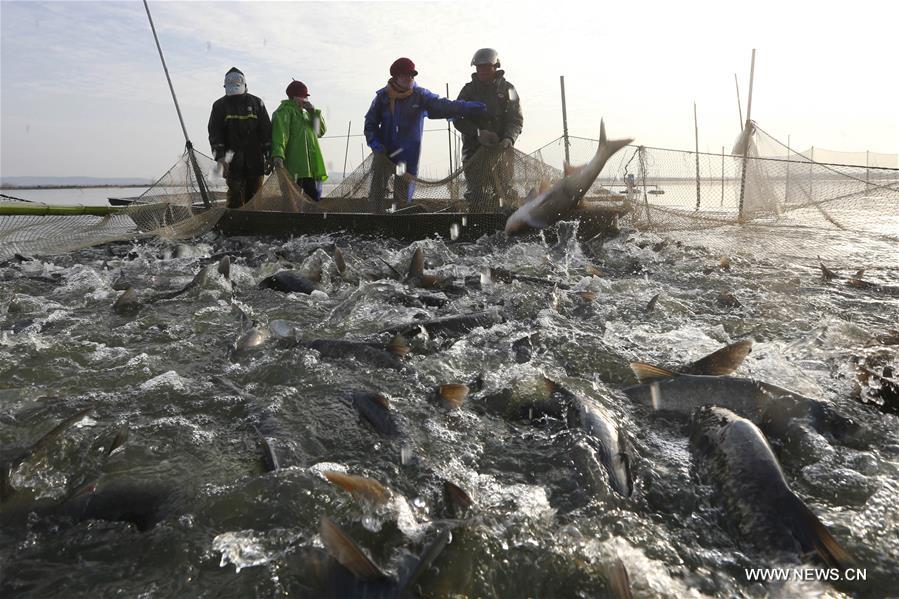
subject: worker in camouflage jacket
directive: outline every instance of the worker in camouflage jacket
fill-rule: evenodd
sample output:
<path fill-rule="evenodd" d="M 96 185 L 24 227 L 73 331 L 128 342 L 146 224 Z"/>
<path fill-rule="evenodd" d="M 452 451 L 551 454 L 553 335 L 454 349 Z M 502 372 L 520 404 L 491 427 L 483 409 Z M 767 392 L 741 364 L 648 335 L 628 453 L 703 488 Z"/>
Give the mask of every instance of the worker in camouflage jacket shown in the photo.
<path fill-rule="evenodd" d="M 213 154 L 228 185 L 228 208 L 238 208 L 250 200 L 262 185 L 263 175 L 271 173 L 271 120 L 262 99 L 248 93 L 245 76 L 239 69 L 233 67 L 226 73 L 224 85 L 227 94 L 214 102 L 208 125 L 209 139 Z"/>
<path fill-rule="evenodd" d="M 490 48 L 482 48 L 475 53 L 471 63 L 477 70 L 460 92 L 457 99 L 484 102 L 487 107 L 487 116 L 455 118 L 454 125 L 462 134 L 463 144 L 462 151 L 467 190 L 465 195 L 471 211 L 493 211 L 499 208 L 500 200 L 505 199 L 507 207 L 518 199 L 518 195 L 512 186 L 514 159 L 513 145 L 522 131 L 523 117 L 517 91 L 504 77 L 497 51 Z"/>

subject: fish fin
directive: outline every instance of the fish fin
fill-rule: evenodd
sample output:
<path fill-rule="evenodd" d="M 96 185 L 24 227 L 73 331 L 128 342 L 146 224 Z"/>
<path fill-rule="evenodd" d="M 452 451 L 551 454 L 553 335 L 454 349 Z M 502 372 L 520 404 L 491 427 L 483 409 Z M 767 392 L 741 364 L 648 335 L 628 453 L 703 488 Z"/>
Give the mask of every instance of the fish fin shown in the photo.
<path fill-rule="evenodd" d="M 111 441 L 108 449 L 104 453 L 105 457 L 109 457 L 115 450 L 123 446 L 127 440 L 129 435 L 129 428 L 127 424 L 123 424 L 117 431 L 114 437 Z"/>
<path fill-rule="evenodd" d="M 722 348 L 694 362 L 680 372 L 684 374 L 690 374 L 716 376 L 728 375 L 738 368 L 752 349 L 753 341 L 749 339 L 745 339 Z"/>
<path fill-rule="evenodd" d="M 413 596 L 411 591 L 421 577 L 430 567 L 434 561 L 452 541 L 452 535 L 449 527 L 444 526 L 440 531 L 432 542 L 428 544 L 422 552 L 414 569 L 402 584 L 400 588 L 399 597 Z M 414 596 L 419 596 L 416 592 Z"/>
<path fill-rule="evenodd" d="M 280 469 L 280 465 L 274 448 L 270 441 L 265 437 L 257 427 L 253 424 L 253 428 L 257 436 L 263 451 L 263 462 L 268 471 L 273 472 Z"/>
<path fill-rule="evenodd" d="M 660 293 L 657 293 L 650 299 L 645 308 L 645 312 L 649 313 L 653 311 L 660 295 Z"/>
<path fill-rule="evenodd" d="M 226 279 L 230 281 L 230 276 L 231 260 L 229 255 L 225 255 L 219 262 L 217 271 Z"/>
<path fill-rule="evenodd" d="M 473 506 L 473 501 L 469 495 L 457 485 L 449 481 L 444 481 L 443 486 L 444 499 L 451 517 L 463 517 L 465 513 Z"/>
<path fill-rule="evenodd" d="M 792 530 L 804 548 L 813 549 L 817 554 L 829 567 L 847 569 L 856 565 L 855 559 L 843 548 L 826 527 L 799 497 L 790 492 L 788 503 L 782 511 L 781 518 Z"/>
<path fill-rule="evenodd" d="M 647 382 L 655 379 L 672 377 L 677 376 L 677 373 L 655 366 L 643 363 L 635 362 L 630 363 L 630 367 L 638 381 L 641 383 Z"/>
<path fill-rule="evenodd" d="M 321 474 L 330 482 L 345 490 L 356 498 L 362 498 L 376 505 L 383 505 L 388 501 L 390 493 L 387 488 L 377 481 L 373 479 L 359 476 L 351 475 L 335 471 L 322 471 Z"/>
<path fill-rule="evenodd" d="M 329 554 L 358 579 L 366 581 L 382 580 L 387 578 L 383 571 L 369 558 L 361 550 L 331 519 L 322 514 L 320 522 L 320 535 L 323 543 Z"/>
<path fill-rule="evenodd" d="M 346 264 L 345 259 L 342 252 L 340 248 L 335 243 L 334 254 L 334 260 L 338 273 L 342 275 L 346 269 Z"/>
<path fill-rule="evenodd" d="M 863 277 L 866 269 L 864 268 L 860 268 L 853 276 L 853 278 L 859 279 Z"/>
<path fill-rule="evenodd" d="M 563 166 L 563 170 L 564 176 L 568 176 L 582 169 L 584 165 L 575 166 L 565 162 Z"/>
<path fill-rule="evenodd" d="M 396 334 L 391 340 L 386 347 L 386 350 L 397 358 L 402 358 L 411 351 L 411 347 L 407 339 L 401 334 Z"/>
<path fill-rule="evenodd" d="M 837 274 L 828 268 L 821 262 L 819 262 L 819 266 L 822 273 L 822 277 L 826 280 L 831 280 L 837 278 L 841 278 Z"/>
<path fill-rule="evenodd" d="M 549 181 L 545 179 L 541 179 L 537 188 L 538 195 L 544 193 L 550 189 L 551 185 Z"/>
<path fill-rule="evenodd" d="M 467 397 L 469 393 L 469 387 L 464 384 L 453 383 L 441 385 L 438 389 L 438 396 L 445 407 L 454 408 L 459 408 Z"/>
<path fill-rule="evenodd" d="M 628 599 L 632 598 L 629 576 L 626 568 L 622 561 L 616 558 L 612 564 L 608 568 L 610 592 L 610 596 L 616 599 Z"/>
<path fill-rule="evenodd" d="M 527 203 L 534 199 L 540 192 L 537 187 L 532 187 L 522 202 L 522 205 Z M 542 181 L 541 184 L 542 186 Z"/>
<path fill-rule="evenodd" d="M 413 254 L 407 276 L 407 280 L 409 280 L 421 278 L 424 272 L 424 255 L 422 249 L 418 246 Z"/>

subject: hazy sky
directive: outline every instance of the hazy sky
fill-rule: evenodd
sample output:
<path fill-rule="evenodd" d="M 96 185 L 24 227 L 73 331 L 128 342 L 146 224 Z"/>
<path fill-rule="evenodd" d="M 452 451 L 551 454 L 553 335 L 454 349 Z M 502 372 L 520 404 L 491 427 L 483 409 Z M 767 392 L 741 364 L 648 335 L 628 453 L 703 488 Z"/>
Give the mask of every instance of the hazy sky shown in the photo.
<path fill-rule="evenodd" d="M 764 130 L 785 140 L 790 133 L 793 147 L 896 153 L 899 149 L 899 85 L 896 37 L 899 3 L 878 1 L 845 3 L 791 2 L 563 2 L 193 2 L 153 1 L 150 6 L 190 135 L 197 148 L 209 154 L 206 126 L 212 102 L 223 94 L 223 74 L 233 65 L 246 72 L 250 92 L 263 98 L 271 113 L 277 107 L 292 76 L 308 84 L 313 102 L 324 111 L 331 135 L 345 135 L 349 121 L 357 135 L 375 90 L 386 84 L 390 62 L 408 55 L 417 64 L 419 85 L 454 98 L 470 76 L 472 52 L 483 46 L 498 48 L 507 77 L 519 90 L 526 120 L 518 149 L 532 151 L 562 134 L 559 76 L 565 75 L 570 134 L 596 138 L 602 116 L 610 137 L 632 137 L 647 146 L 692 150 L 694 143 L 693 102 L 698 103 L 700 150 L 718 152 L 731 146 L 739 130 L 734 74 L 738 74 L 745 117 L 751 50 L 757 48 L 752 116 Z M 141 1 L 49 2 L 0 0 L 0 176 L 157 177 L 180 156 L 184 141 Z M 426 121 L 426 128 L 444 128 L 443 133 L 428 133 L 421 162 L 423 174 L 447 169 L 446 121 Z M 330 171 L 343 170 L 345 139 L 322 142 Z M 350 140 L 349 170 L 363 158 L 361 137 Z"/>

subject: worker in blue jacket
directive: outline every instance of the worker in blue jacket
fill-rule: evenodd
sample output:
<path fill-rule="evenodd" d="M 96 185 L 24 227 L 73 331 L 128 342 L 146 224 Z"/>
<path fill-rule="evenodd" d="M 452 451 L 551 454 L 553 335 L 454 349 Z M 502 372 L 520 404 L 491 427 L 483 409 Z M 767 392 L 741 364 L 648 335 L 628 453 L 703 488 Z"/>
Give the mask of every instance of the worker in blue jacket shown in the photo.
<path fill-rule="evenodd" d="M 385 197 L 388 180 L 391 175 L 398 174 L 394 181 L 394 200 L 401 203 L 410 203 L 414 190 L 413 178 L 417 175 L 423 131 L 423 118 L 444 119 L 460 116 L 477 117 L 486 115 L 486 105 L 481 102 L 449 100 L 417 85 L 414 80 L 418 73 L 412 60 L 404 57 L 396 60 L 390 67 L 390 78 L 386 86 L 378 91 L 366 115 L 364 130 L 367 142 L 373 153 L 372 180 L 369 196 L 371 212 L 383 212 L 385 208 Z"/>

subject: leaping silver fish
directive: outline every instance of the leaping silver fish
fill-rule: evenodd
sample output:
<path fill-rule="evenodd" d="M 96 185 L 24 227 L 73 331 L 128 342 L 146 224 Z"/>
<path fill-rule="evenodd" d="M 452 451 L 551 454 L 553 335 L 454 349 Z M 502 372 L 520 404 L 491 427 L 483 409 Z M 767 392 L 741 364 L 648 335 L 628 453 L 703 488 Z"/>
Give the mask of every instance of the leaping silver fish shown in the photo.
<path fill-rule="evenodd" d="M 536 188 L 530 192 L 525 201 L 506 221 L 505 232 L 511 234 L 525 231 L 530 228 L 539 229 L 548 227 L 562 219 L 576 208 L 599 174 L 610 157 L 622 148 L 631 143 L 634 139 L 607 140 L 603 120 L 601 124 L 599 145 L 596 153 L 590 162 L 583 166 L 575 169 L 566 169 L 566 176 L 541 194 Z"/>

